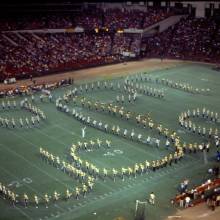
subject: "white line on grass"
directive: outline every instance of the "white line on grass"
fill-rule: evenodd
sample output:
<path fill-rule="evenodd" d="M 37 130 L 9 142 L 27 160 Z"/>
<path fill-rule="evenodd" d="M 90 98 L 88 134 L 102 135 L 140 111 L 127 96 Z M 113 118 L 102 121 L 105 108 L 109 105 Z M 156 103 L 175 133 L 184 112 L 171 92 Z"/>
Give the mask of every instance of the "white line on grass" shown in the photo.
<path fill-rule="evenodd" d="M 14 206 L 15 209 L 23 215 L 29 219 L 32 220 L 32 218 L 20 208 L 16 206 Z M 0 195 L 1 198 L 4 199 L 3 196 Z"/>
<path fill-rule="evenodd" d="M 55 127 L 61 128 L 63 130 L 71 134 L 71 132 L 63 127 L 64 126 L 55 125 Z M 135 161 L 130 159 L 127 157 L 123 155 L 121 156 L 127 158 L 125 159 L 130 161 L 134 163 L 135 163 Z M 80 137 L 81 139 L 81 136 L 76 134 L 76 136 Z M 117 141 L 113 140 L 116 142 L 119 142 Z M 107 134 L 108 134 L 108 133 L 107 132 Z M 96 161 L 97 161 L 97 160 L 96 159 Z M 104 166 L 103 165 L 103 167 L 104 167 Z"/>
<path fill-rule="evenodd" d="M 136 182 L 138 183 L 131 186 L 133 187 L 128 187 L 124 189 L 120 190 L 118 190 L 114 191 L 112 194 L 104 196 L 103 198 L 98 198 L 100 199 L 96 201 L 92 200 L 93 201 L 89 202 L 85 205 L 76 207 L 76 208 L 69 212 L 70 213 L 74 212 L 79 209 L 80 209 L 85 206 L 89 206 L 90 204 L 94 205 L 92 204 L 100 202 L 100 200 L 104 200 L 108 198 L 109 197 L 113 196 L 118 195 L 118 193 L 119 191 L 121 192 L 125 192 L 131 190 L 131 188 L 137 188 L 138 185 L 142 185 L 144 183 L 140 182 Z M 186 164 L 185 166 L 180 167 L 180 168 L 177 172 L 177 170 L 172 173 L 174 173 L 179 172 L 180 169 L 184 169 L 189 166 L 190 166 L 191 168 L 192 164 L 199 162 L 198 161 L 194 161 L 190 164 Z M 157 185 L 159 182 L 160 181 L 153 181 L 148 183 L 149 184 Z M 162 178 L 158 175 L 155 175 L 155 176 L 154 180 L 155 180 Z M 64 216 L 68 214 L 69 213 L 65 213 L 61 214 L 61 216 Z M 165 173 L 164 174 L 163 176 L 167 176 L 167 175 L 171 174 L 171 171 L 169 174 Z M 73 219 L 77 218 L 77 216 L 72 216 L 72 220 Z M 128 196 L 130 194 L 128 193 L 126 194 L 124 194 Z M 55 218 L 51 218 L 49 219 L 53 219 Z M 104 202 L 101 203 L 104 204 Z M 62 219 L 64 218 L 62 217 L 61 217 Z"/>
<path fill-rule="evenodd" d="M 132 160 L 124 155 L 121 155 L 121 157 L 123 157 L 127 160 L 133 163 L 133 164 L 137 161 Z M 62 129 L 63 130 L 67 131 L 68 133 L 72 133 L 70 131 L 61 126 L 57 125 L 54 127 L 58 127 Z M 102 165 L 103 168 L 104 166 L 104 165 L 101 161 L 97 161 L 95 158 L 95 160 L 97 163 Z M 116 141 L 114 140 L 116 142 L 119 142 L 120 140 L 121 139 L 116 139 Z M 77 135 L 75 136 L 82 137 L 78 135 Z M 128 145 L 132 146 L 134 148 L 131 144 Z M 145 151 L 144 151 L 145 153 L 147 152 Z M 136 147 L 135 149 L 137 149 Z"/>
<path fill-rule="evenodd" d="M 39 130 L 36 131 L 47 137 L 50 139 L 55 140 L 57 142 L 58 142 L 66 147 L 66 144 L 62 141 L 59 139 L 52 136 L 47 135 L 46 133 L 42 132 Z"/>
<path fill-rule="evenodd" d="M 147 152 L 141 148 L 137 147 L 134 147 L 133 145 L 129 143 L 128 143 L 124 140 L 123 140 L 124 138 L 120 136 L 120 137 L 115 139 L 114 141 L 117 142 L 126 143 L 126 145 L 128 145 L 132 147 L 133 149 L 135 148 L 135 150 L 139 149 L 137 150 L 139 151 L 146 154 L 146 153 L 153 157 L 155 156 L 154 154 Z M 58 127 L 64 130 L 72 135 L 73 135 L 72 132 L 71 132 L 63 127 L 64 126 L 61 126 L 57 124 L 53 127 Z M 93 128 L 96 130 L 101 131 L 99 132 L 104 132 L 104 131 L 97 129 Z M 76 134 L 75 132 L 75 135 L 81 138 L 81 136 Z M 159 150 L 158 152 L 158 156 L 162 157 L 161 156 L 159 153 Z M 111 135 L 113 134 L 107 133 L 105 134 Z M 63 120 L 57 120 L 58 122 Z"/>
<path fill-rule="evenodd" d="M 122 139 L 124 137 L 120 137 L 113 140 L 116 142 L 120 142 L 124 144 L 125 145 L 127 145 L 134 149 L 136 152 L 137 150 L 142 153 L 148 154 L 153 157 L 156 156 L 138 147 L 134 147 L 133 145 Z M 70 131 L 66 129 L 62 126 L 56 124 L 55 127 L 58 127 L 71 134 L 71 133 Z M 98 131 L 103 132 L 105 131 L 102 131 L 98 129 L 97 129 Z M 106 134 L 111 135 L 113 134 L 106 133 Z M 77 135 L 75 136 L 77 136 L 81 138 L 81 136 Z"/>
<path fill-rule="evenodd" d="M 99 182 L 100 184 L 109 189 L 113 191 L 114 191 L 114 188 L 110 187 L 105 184 L 101 182 Z M 63 127 L 56 124 L 55 127 L 58 127 L 65 131 L 69 133 L 71 133 L 71 132 Z M 102 164 L 103 167 L 105 165 L 103 163 L 99 161 L 99 164 Z M 130 144 L 128 145 L 132 146 L 132 148 L 138 149 L 134 147 Z M 120 139 L 118 140 L 124 143 L 124 141 L 121 141 Z M 80 135 L 76 135 L 76 136 L 81 137 Z M 95 160 L 96 162 L 98 161 L 96 160 Z M 168 173 L 168 172 L 169 171 L 165 172 Z"/>
<path fill-rule="evenodd" d="M 18 211 L 29 219 L 31 220 L 32 218 L 20 208 L 16 206 L 15 207 Z"/>
<path fill-rule="evenodd" d="M 19 180 L 19 177 L 13 174 L 7 170 L 3 167 L 1 165 L 0 169 L 1 169 L 5 172 L 10 176 L 11 176 L 16 179 Z M 28 184 L 26 185 L 28 189 L 29 188 L 34 192 L 38 194 L 40 193 Z"/>
<path fill-rule="evenodd" d="M 11 150 L 8 148 L 7 148 L 1 144 L 0 145 L 3 146 L 6 150 L 10 151 L 15 154 L 19 157 L 21 158 L 31 165 L 35 167 L 39 170 L 44 173 L 50 177 L 51 177 L 60 183 L 64 185 L 68 188 L 67 185 L 66 185 L 62 182 L 55 178 L 51 176 L 46 172 L 39 168 L 38 166 L 34 165 L 31 163 L 21 155 L 12 150 Z M 30 144 L 35 147 L 37 146 L 20 135 L 16 134 L 12 132 L 13 134 L 21 139 L 22 139 L 26 142 Z M 99 183 L 104 186 L 104 187 L 109 189 L 112 190 L 113 190 L 113 188 L 108 186 L 107 186 L 101 182 Z M 70 132 L 64 128 L 60 126 L 56 126 L 61 128 L 62 128 L 62 129 L 67 131 Z M 76 135 L 80 137 L 82 136 Z M 50 137 L 47 135 L 46 135 L 46 136 Z"/>
<path fill-rule="evenodd" d="M 28 141 L 30 143 L 32 143 L 27 140 L 21 136 L 19 136 L 26 140 L 26 143 Z M 67 130 L 62 127 L 63 129 L 67 131 Z M 33 143 L 31 144 L 35 146 Z M 133 147 L 133 146 L 129 144 L 129 145 Z M 78 135 L 77 135 L 77 136 L 81 137 Z M 136 150 L 138 149 L 136 148 L 135 148 Z M 18 136 L 20 135 L 15 135 Z M 47 136 L 49 137 L 48 134 Z M 60 127 L 59 125 L 58 127 Z M 135 183 L 134 185 L 136 185 Z M 69 131 L 68 130 L 68 132 L 69 132 Z M 42 132 L 41 131 L 41 133 L 42 133 Z M 122 142 L 122 141 L 121 140 L 121 142 Z M 164 173 L 164 175 L 165 175 L 165 174 Z M 110 188 L 111 188 L 111 187 L 110 186 Z M 113 188 L 112 187 L 112 189 L 113 189 Z M 116 189 L 116 191 L 117 191 L 117 190 Z"/>
<path fill-rule="evenodd" d="M 109 190 L 114 190 L 114 188 L 113 188 L 109 186 L 108 186 L 100 181 L 99 183 L 106 188 L 111 189 Z M 67 131 L 68 133 L 72 133 L 70 131 L 61 126 L 57 125 L 55 126 L 58 127 L 62 129 L 63 130 Z M 78 135 L 77 135 L 75 136 L 82 137 Z M 101 163 L 101 162 L 100 161 L 100 163 Z"/>
<path fill-rule="evenodd" d="M 54 207 L 56 207 L 62 210 L 62 211 L 66 211 L 67 210 L 63 208 L 57 204 L 54 204 Z"/>
<path fill-rule="evenodd" d="M 0 168 L 0 169 L 4 170 L 7 174 L 8 172 L 8 175 L 10 175 L 16 178 L 17 179 L 19 178 L 15 175 L 6 170 L 5 168 L 1 167 Z M 26 186 L 29 188 L 37 194 L 39 195 L 39 193 L 42 197 L 42 193 L 40 193 L 32 187 L 29 185 Z M 65 209 L 56 204 L 54 206 L 64 211 L 65 211 Z M 1 143 L 0 145 L 3 146 Z M 9 152 L 11 153 L 10 150 Z"/>
<path fill-rule="evenodd" d="M 8 151 L 16 155 L 20 158 L 27 162 L 30 166 L 35 167 L 35 168 L 43 173 L 49 177 L 55 180 L 66 187 L 66 188 L 70 188 L 73 189 L 73 188 L 68 186 L 64 183 L 59 180 L 48 173 L 36 165 L 32 163 L 21 155 L 16 152 L 17 151 L 12 150 L 9 148 L 8 148 L 2 144 L 0 144 L 0 145 L 6 149 Z M 33 144 L 32 144 L 32 145 L 36 146 Z M 24 139 L 23 137 L 22 139 Z"/>
<path fill-rule="evenodd" d="M 37 132 L 39 132 L 43 135 L 46 136 L 51 139 L 56 140 L 61 143 L 66 147 L 66 144 L 64 142 L 60 141 L 56 138 L 53 138 L 48 135 L 47 134 L 40 131 Z M 126 158 L 126 160 L 128 160 L 132 162 L 133 163 L 135 163 L 135 161 L 130 159 L 127 157 L 123 155 L 120 156 Z M 104 164 L 102 162 L 98 161 L 95 159 L 92 160 L 97 161 L 95 162 L 102 165 L 102 167 L 104 167 Z M 68 133 L 72 133 L 70 132 L 64 128 L 62 126 L 62 129 L 68 132 Z M 61 126 L 56 125 L 56 127 L 57 127 L 61 128 Z M 78 135 L 77 135 L 77 136 L 81 137 Z"/>
<path fill-rule="evenodd" d="M 5 168 L 1 167 L 0 168 L 0 169 L 4 170 L 8 175 L 12 176 L 17 179 L 19 178 L 15 175 L 6 170 Z M 29 185 L 26 186 L 29 188 L 37 194 L 39 195 L 39 193 L 42 197 L 42 193 L 40 193 L 32 187 Z M 67 211 L 65 209 L 56 204 L 54 204 L 55 207 L 61 209 L 63 211 Z M 3 146 L 1 143 L 0 145 Z M 11 153 L 10 150 L 9 152 Z"/>

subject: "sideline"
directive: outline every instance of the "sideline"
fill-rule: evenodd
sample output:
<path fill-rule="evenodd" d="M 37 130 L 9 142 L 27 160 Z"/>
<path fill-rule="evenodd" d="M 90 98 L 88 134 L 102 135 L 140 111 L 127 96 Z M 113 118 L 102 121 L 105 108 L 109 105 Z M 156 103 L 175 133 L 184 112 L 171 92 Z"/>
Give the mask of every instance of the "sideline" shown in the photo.
<path fill-rule="evenodd" d="M 168 68 L 175 67 L 176 65 L 190 63 L 197 63 L 195 62 L 178 60 L 164 59 L 161 63 L 161 59 L 144 59 L 137 61 L 132 61 L 128 62 L 126 66 L 123 63 L 106 65 L 104 66 L 94 67 L 83 69 L 53 74 L 43 76 L 39 77 L 34 77 L 34 80 L 36 80 L 36 84 L 50 83 L 54 83 L 70 77 L 76 81 L 88 79 L 93 80 L 98 77 L 108 77 L 114 76 L 114 77 L 118 76 L 122 76 L 126 74 L 136 73 L 140 71 L 151 71 Z M 13 84 L 8 84 L 0 83 L 0 90 L 14 89 L 14 88 L 26 85 L 27 86 L 33 84 L 29 78 L 24 80 L 20 80 Z"/>

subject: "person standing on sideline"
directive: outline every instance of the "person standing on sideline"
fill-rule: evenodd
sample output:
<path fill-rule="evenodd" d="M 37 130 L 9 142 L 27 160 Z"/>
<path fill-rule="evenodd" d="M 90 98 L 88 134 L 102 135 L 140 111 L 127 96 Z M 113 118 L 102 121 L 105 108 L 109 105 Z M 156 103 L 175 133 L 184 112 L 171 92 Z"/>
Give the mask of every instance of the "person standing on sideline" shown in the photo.
<path fill-rule="evenodd" d="M 85 138 L 85 131 L 86 127 L 84 127 L 80 130 L 82 130 L 82 138 Z"/>
<path fill-rule="evenodd" d="M 166 142 L 166 149 L 169 149 L 170 143 L 169 139 L 167 139 Z"/>
<path fill-rule="evenodd" d="M 153 205 L 155 205 L 155 195 L 152 191 L 150 194 L 149 203 Z"/>
<path fill-rule="evenodd" d="M 159 148 L 160 142 L 159 138 L 158 140 L 157 138 L 155 142 L 157 147 L 158 148 Z"/>
<path fill-rule="evenodd" d="M 185 208 L 188 208 L 190 205 L 191 200 L 189 196 L 186 196 L 185 201 Z"/>

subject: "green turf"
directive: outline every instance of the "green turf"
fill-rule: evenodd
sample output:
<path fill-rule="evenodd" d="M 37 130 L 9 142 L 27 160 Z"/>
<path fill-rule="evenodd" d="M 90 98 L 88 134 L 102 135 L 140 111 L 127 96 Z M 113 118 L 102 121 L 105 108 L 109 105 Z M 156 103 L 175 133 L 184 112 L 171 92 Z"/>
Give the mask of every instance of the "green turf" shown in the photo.
<path fill-rule="evenodd" d="M 207 169 L 215 163 L 214 156 L 216 150 L 213 146 L 208 156 L 208 164 L 204 164 L 202 153 L 186 155 L 184 159 L 176 165 L 134 178 L 127 179 L 123 182 L 119 177 L 114 183 L 110 178 L 105 182 L 98 180 L 95 185 L 94 190 L 88 196 L 77 201 L 73 198 L 67 201 L 61 201 L 51 204 L 47 210 L 43 204 L 37 209 L 33 206 L 25 208 L 18 204 L 15 209 L 6 200 L 0 199 L 0 219 L 36 219 L 40 220 L 55 219 L 107 220 L 122 216 L 129 220 L 134 219 L 135 200 L 146 200 L 151 191 L 155 192 L 157 199 L 155 206 L 147 205 L 146 212 L 147 219 L 154 220 L 161 220 L 176 210 L 171 206 L 170 199 L 176 195 L 178 184 L 185 178 L 190 178 L 190 187 L 198 184 L 208 178 Z M 71 117 L 57 110 L 54 103 L 45 102 L 41 104 L 37 96 L 36 105 L 44 111 L 47 117 L 46 121 L 41 123 L 38 128 L 24 129 L 19 128 L 13 129 L 0 128 L 0 181 L 10 186 L 10 188 L 21 194 L 25 192 L 34 195 L 52 194 L 56 190 L 62 194 L 67 188 L 74 189 L 79 183 L 67 175 L 42 161 L 39 154 L 39 147 L 43 147 L 55 155 L 59 155 L 61 159 L 68 160 L 69 150 L 72 144 L 80 140 L 82 124 Z M 173 130 L 180 130 L 179 134 L 184 141 L 191 142 L 201 142 L 201 137 L 182 130 L 178 124 L 178 115 L 185 110 L 204 106 L 216 112 L 220 112 L 219 98 L 220 94 L 220 74 L 207 65 L 185 64 L 172 68 L 148 73 L 153 78 L 167 78 L 177 82 L 185 82 L 199 88 L 211 88 L 211 95 L 196 95 L 157 84 L 146 82 L 146 86 L 162 89 L 165 89 L 165 100 L 158 99 L 139 94 L 136 104 L 125 103 L 125 108 L 138 112 L 145 113 L 149 112 L 154 120 Z M 86 141 L 95 138 L 108 139 L 112 140 L 112 149 L 96 149 L 91 152 L 80 152 L 79 156 L 93 163 L 100 168 L 126 167 L 145 160 L 159 159 L 163 155 L 167 154 L 167 150 L 162 146 L 166 140 L 161 139 L 161 145 L 159 149 L 152 145 L 139 144 L 111 134 L 107 134 L 91 127 L 87 127 L 86 134 Z M 128 122 L 104 113 L 93 112 L 86 109 L 79 108 L 84 114 L 111 124 L 120 124 L 121 128 L 135 129 L 136 133 L 141 133 L 146 136 L 158 137 L 157 132 L 139 127 L 133 122 Z M 115 101 L 118 91 L 105 91 L 101 90 L 83 95 L 93 100 L 99 100 L 104 102 Z M 23 110 L 15 110 L 7 111 L 0 110 L 0 116 L 17 118 L 23 116 L 30 117 L 30 113 Z M 73 86 L 57 89 L 53 93 L 57 98 Z M 211 126 L 219 129 L 218 125 L 195 119 L 196 124 Z M 123 78 L 111 79 L 114 84 Z M 118 154 L 113 150 L 121 150 L 124 154 Z M 104 156 L 108 150 L 113 156 Z M 86 83 L 81 81 L 76 83 Z"/>

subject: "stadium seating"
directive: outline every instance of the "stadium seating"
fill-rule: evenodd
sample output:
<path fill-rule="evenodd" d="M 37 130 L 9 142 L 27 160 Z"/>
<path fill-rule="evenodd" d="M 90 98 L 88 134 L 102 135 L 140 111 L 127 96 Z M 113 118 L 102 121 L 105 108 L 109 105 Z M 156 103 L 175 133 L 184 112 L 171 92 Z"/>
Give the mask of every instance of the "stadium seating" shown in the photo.
<path fill-rule="evenodd" d="M 109 9 L 105 11 L 99 9 L 92 11 L 84 11 L 83 15 L 71 16 L 67 15 L 61 16 L 44 16 L 37 18 L 30 17 L 26 20 L 22 18 L 12 21 L 0 21 L 0 30 L 28 29 L 45 28 L 68 28 L 78 26 L 85 28 L 85 33 L 55 33 L 51 34 L 47 33 L 24 33 L 0 32 L 0 82 L 8 78 L 15 77 L 16 79 L 27 78 L 31 75 L 38 76 L 48 73 L 86 67 L 117 62 L 121 62 L 123 57 L 124 52 L 132 54 L 136 57 L 140 57 L 140 50 L 143 56 L 161 58 L 163 57 L 211 62 L 217 62 L 220 52 L 220 31 L 219 26 L 214 20 L 202 18 L 198 19 L 190 17 L 181 20 L 174 26 L 161 33 L 142 39 L 140 35 L 134 34 L 117 33 L 118 29 L 135 28 L 145 28 L 172 15 L 172 12 L 167 12 L 161 9 L 150 9 L 146 12 L 134 10 Z M 104 28 L 108 31 L 98 31 L 94 32 L 95 27 L 96 29 Z M 142 49 L 145 44 L 145 50 Z"/>
<path fill-rule="evenodd" d="M 36 76 L 51 72 L 72 69 L 80 68 L 93 65 L 97 65 L 119 61 L 122 51 L 130 51 L 130 46 L 132 47 L 131 50 L 138 54 L 139 51 L 136 45 L 137 40 L 129 36 L 120 35 L 116 35 L 112 41 L 110 34 L 66 34 L 62 33 L 58 34 L 20 34 L 23 39 L 19 38 L 16 34 L 12 33 L 6 35 L 15 43 L 13 44 L 3 37 L 2 37 L 0 43 L 5 44 L 0 56 L 1 68 L 1 80 L 15 76 L 17 79 L 22 78 L 27 78 L 31 74 Z M 140 43 L 140 38 L 138 42 Z"/>
<path fill-rule="evenodd" d="M 32 29 L 53 28 L 73 28 L 79 26 L 88 30 L 92 29 L 105 27 L 111 30 L 116 30 L 120 29 L 133 28 L 141 29 L 151 25 L 172 15 L 172 13 L 165 10 L 159 9 L 150 9 L 146 12 L 140 10 L 132 9 L 134 10 L 119 9 L 109 9 L 105 10 L 99 9 L 87 10 L 83 10 L 80 14 L 72 15 L 60 15 L 60 14 L 36 16 L 26 16 L 15 18 L 14 20 L 10 20 L 4 19 L 0 20 L 0 31 L 16 30 L 27 29 L 34 30 Z"/>
<path fill-rule="evenodd" d="M 216 40 L 219 39 L 219 31 L 216 23 L 214 20 L 201 18 L 187 18 L 183 19 L 173 27 L 170 28 L 164 32 L 155 36 L 146 39 L 147 50 L 146 48 L 148 58 L 149 57 L 162 57 L 160 56 L 171 58 L 183 59 L 199 61 L 213 62 L 217 61 L 217 58 L 219 54 L 219 41 Z M 215 47 L 215 51 L 213 54 L 213 47 Z"/>

